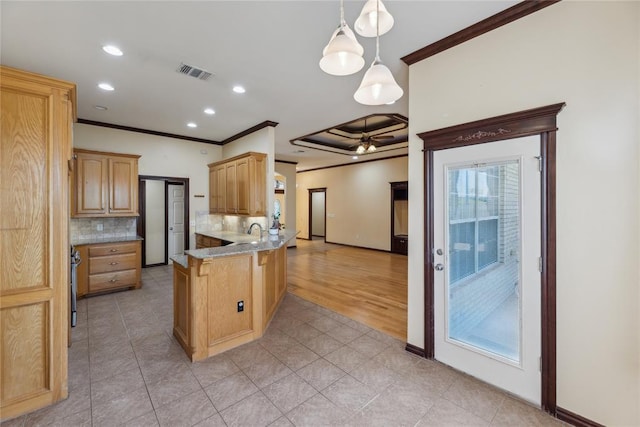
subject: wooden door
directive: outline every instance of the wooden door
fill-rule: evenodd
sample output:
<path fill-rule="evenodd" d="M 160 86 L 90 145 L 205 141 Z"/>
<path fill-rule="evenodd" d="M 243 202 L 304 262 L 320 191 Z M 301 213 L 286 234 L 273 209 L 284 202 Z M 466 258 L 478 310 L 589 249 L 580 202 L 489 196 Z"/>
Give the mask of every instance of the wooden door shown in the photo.
<path fill-rule="evenodd" d="M 1 113 L 0 180 L 0 412 L 4 420 L 51 404 L 67 397 L 67 352 L 69 312 L 69 253 L 68 228 L 69 206 L 69 166 L 72 154 L 71 141 L 72 105 L 76 87 L 72 84 L 0 66 Z"/>
<path fill-rule="evenodd" d="M 75 154 L 75 162 L 76 166 L 75 179 L 74 203 L 72 204 L 73 216 L 94 216 L 108 213 L 107 199 L 108 191 L 108 161 L 104 156 L 90 153 L 80 153 Z"/>
<path fill-rule="evenodd" d="M 249 158 L 244 158 L 236 160 L 236 176 L 237 198 L 237 213 L 242 214 L 249 214 L 251 211 L 251 187 L 249 165 Z"/>
<path fill-rule="evenodd" d="M 238 209 L 238 202 L 237 183 L 236 178 L 237 174 L 236 161 L 233 161 L 225 164 L 226 184 L 226 192 L 225 190 L 226 198 L 226 213 L 237 213 Z"/>
<path fill-rule="evenodd" d="M 137 159 L 128 157 L 111 157 L 109 160 L 109 214 L 134 215 L 138 215 L 137 186 Z"/>

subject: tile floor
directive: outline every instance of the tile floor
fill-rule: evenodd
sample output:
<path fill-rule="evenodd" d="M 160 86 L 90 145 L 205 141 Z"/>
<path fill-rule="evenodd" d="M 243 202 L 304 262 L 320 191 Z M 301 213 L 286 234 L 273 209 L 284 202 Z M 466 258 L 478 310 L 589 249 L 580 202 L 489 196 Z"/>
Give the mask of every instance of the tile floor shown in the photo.
<path fill-rule="evenodd" d="M 492 425 L 515 426 L 562 425 L 557 420 L 486 385 L 435 362 L 420 358 L 405 351 L 404 343 L 340 315 L 287 293 L 264 338 L 201 362 L 191 363 L 172 336 L 172 295 L 171 268 L 156 267 L 143 270 L 143 285 L 141 289 L 85 299 L 79 302 L 78 326 L 73 330 L 73 344 L 69 351 L 69 398 L 55 405 L 3 423 L 6 427 L 43 425 L 66 426 L 345 426 L 475 426 Z"/>

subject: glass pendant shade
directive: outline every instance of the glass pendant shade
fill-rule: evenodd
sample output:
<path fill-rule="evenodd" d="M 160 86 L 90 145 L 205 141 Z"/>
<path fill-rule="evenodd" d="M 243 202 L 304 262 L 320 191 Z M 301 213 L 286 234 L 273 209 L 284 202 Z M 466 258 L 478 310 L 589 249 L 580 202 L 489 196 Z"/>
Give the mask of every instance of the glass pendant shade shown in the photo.
<path fill-rule="evenodd" d="M 368 0 L 354 24 L 355 31 L 360 35 L 364 37 L 376 37 L 376 35 L 382 35 L 388 32 L 394 25 L 394 19 L 390 13 L 386 9 L 381 0 Z M 378 18 L 379 20 L 379 33 L 377 34 L 376 28 Z"/>
<path fill-rule="evenodd" d="M 371 144 L 367 149 L 367 153 L 372 153 L 376 151 L 376 147 L 375 146 Z"/>
<path fill-rule="evenodd" d="M 364 146 L 364 145 L 360 144 L 362 145 L 359 145 L 356 151 L 356 153 L 362 155 L 360 154 L 364 154 L 366 150 Z"/>
<path fill-rule="evenodd" d="M 362 56 L 364 52 L 363 48 L 357 41 L 353 32 L 346 24 L 342 24 L 333 34 L 328 44 L 323 51 L 323 56 L 319 64 L 321 69 L 328 74 L 339 76 L 343 76 L 353 74 L 359 71 L 363 68 L 365 62 Z"/>
<path fill-rule="evenodd" d="M 353 98 L 358 102 L 365 105 L 383 105 L 398 100 L 403 94 L 403 89 L 398 85 L 389 69 L 377 58 L 365 74 L 361 83 Z"/>

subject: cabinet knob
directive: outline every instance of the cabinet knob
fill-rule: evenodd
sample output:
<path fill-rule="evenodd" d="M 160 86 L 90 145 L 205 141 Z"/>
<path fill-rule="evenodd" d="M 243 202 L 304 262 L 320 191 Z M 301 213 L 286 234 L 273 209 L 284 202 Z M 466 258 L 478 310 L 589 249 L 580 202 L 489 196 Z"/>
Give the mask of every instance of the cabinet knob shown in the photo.
<path fill-rule="evenodd" d="M 111 262 L 110 265 L 116 265 L 119 263 L 117 262 Z"/>
<path fill-rule="evenodd" d="M 116 252 L 119 250 L 117 249 L 111 249 L 110 252 Z"/>
<path fill-rule="evenodd" d="M 118 279 L 113 279 L 109 280 L 110 283 L 114 283 L 118 281 Z"/>

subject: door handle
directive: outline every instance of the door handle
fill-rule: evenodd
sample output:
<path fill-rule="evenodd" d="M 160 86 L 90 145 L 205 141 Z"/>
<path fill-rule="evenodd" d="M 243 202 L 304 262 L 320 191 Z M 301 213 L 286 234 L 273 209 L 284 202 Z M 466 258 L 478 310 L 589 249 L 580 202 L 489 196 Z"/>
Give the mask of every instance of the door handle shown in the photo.
<path fill-rule="evenodd" d="M 438 271 L 443 271 L 444 269 L 444 268 L 443 264 L 438 264 L 435 266 L 435 270 Z"/>
<path fill-rule="evenodd" d="M 173 227 L 170 227 L 169 230 L 172 231 L 173 229 Z"/>

